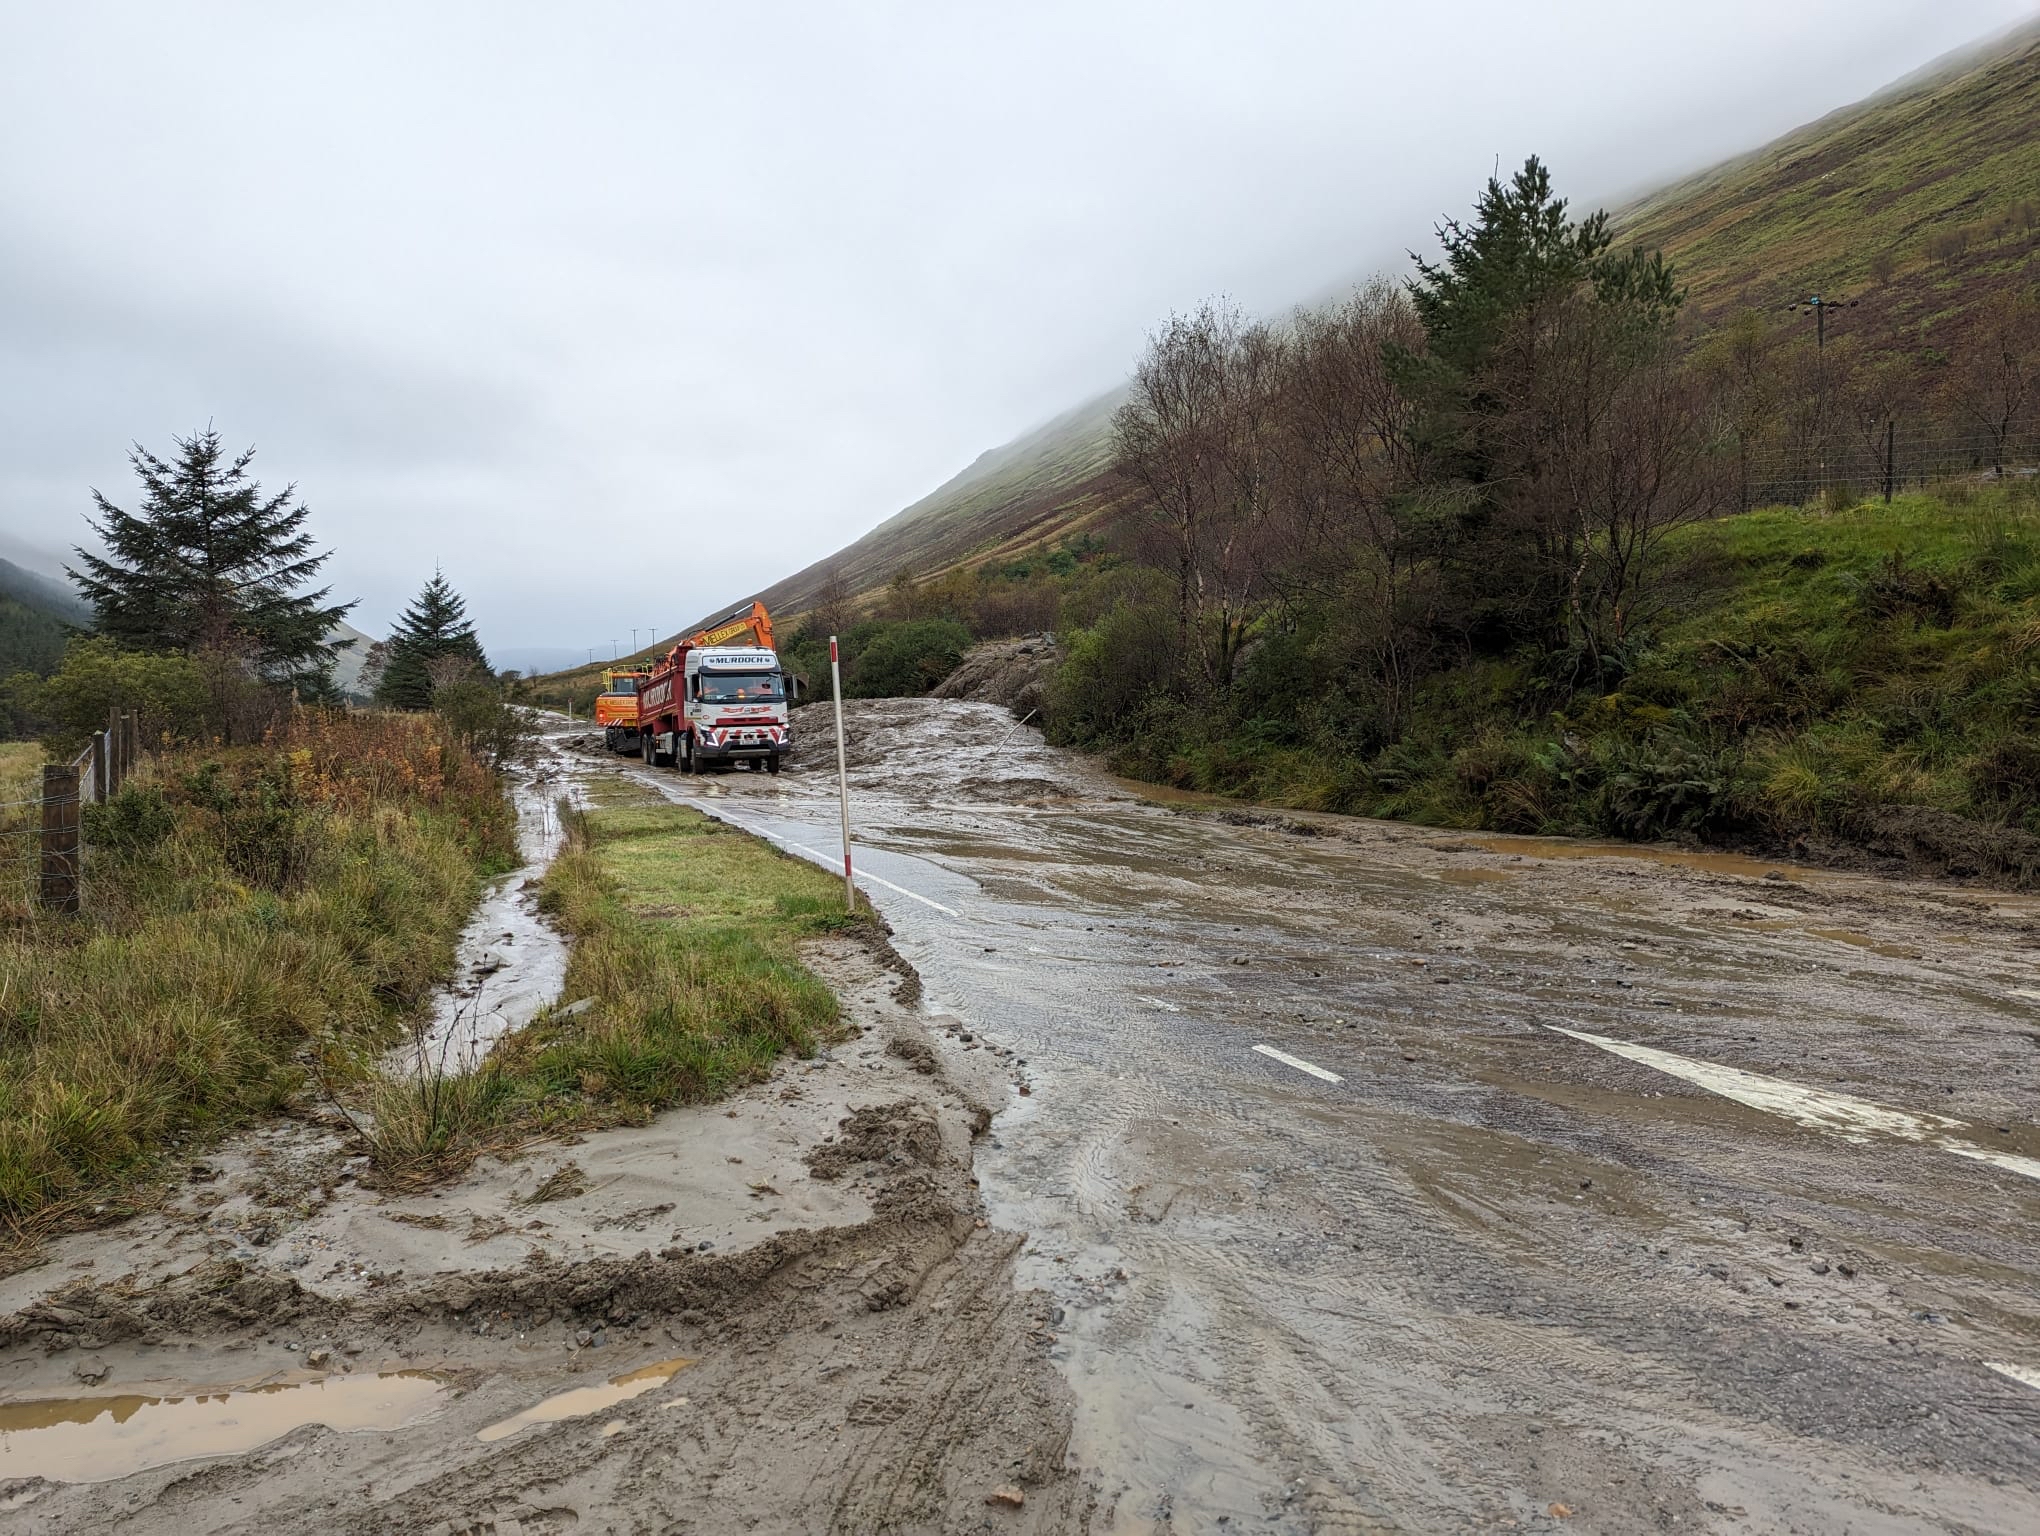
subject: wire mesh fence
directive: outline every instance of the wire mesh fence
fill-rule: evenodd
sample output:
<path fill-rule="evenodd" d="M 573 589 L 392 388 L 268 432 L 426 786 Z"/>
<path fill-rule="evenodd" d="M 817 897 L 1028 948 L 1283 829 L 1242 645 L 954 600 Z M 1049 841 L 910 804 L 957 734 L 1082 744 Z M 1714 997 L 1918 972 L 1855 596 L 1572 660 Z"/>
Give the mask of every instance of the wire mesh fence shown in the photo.
<path fill-rule="evenodd" d="M 1994 431 L 1978 428 L 1953 431 L 1894 418 L 1853 428 L 1769 438 L 1738 451 L 1734 457 L 1736 502 L 1742 510 L 1769 505 L 1852 504 L 1953 483 L 2040 482 L 2040 430 Z"/>

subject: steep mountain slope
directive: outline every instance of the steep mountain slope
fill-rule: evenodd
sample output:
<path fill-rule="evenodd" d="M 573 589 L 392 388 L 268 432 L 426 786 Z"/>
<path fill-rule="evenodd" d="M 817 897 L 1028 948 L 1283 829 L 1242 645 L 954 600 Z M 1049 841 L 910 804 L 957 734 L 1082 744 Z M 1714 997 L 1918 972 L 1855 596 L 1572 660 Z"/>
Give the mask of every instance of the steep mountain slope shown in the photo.
<path fill-rule="evenodd" d="M 1743 307 L 1774 308 L 1812 292 L 1857 299 L 1861 312 L 1845 319 L 1893 336 L 1928 328 L 1927 340 L 1947 351 L 1989 300 L 2014 280 L 2032 281 L 2040 210 L 2040 22 L 1937 63 L 1859 104 L 1837 111 L 1753 153 L 1653 193 L 1617 216 L 1624 239 L 1666 250 L 1690 289 L 1690 306 L 1703 324 Z"/>
<path fill-rule="evenodd" d="M 24 670 L 44 675 L 58 664 L 70 629 L 91 624 L 91 610 L 60 582 L 0 558 L 0 678 Z"/>
<path fill-rule="evenodd" d="M 2033 280 L 2040 186 L 2040 22 L 1937 61 L 1865 101 L 1826 116 L 1746 156 L 1674 184 L 1615 213 L 1621 238 L 1667 249 L 1689 287 L 1691 310 L 1704 325 L 1739 307 L 1781 308 L 1791 298 L 1838 285 L 1861 302 L 1847 319 L 1892 334 L 1927 326 L 1934 344 L 1949 345 L 1992 296 L 2014 279 Z M 811 603 L 833 572 L 853 594 L 874 591 L 904 567 L 921 577 L 1093 525 L 1109 511 L 1109 418 L 1121 395 L 1116 389 L 983 456 L 966 471 L 847 547 L 779 582 L 762 594 L 774 611 L 792 613 Z"/>
<path fill-rule="evenodd" d="M 826 582 L 837 578 L 853 594 L 883 586 L 902 567 L 921 577 L 938 574 L 960 561 L 987 559 L 1009 547 L 1075 531 L 1108 510 L 1107 488 L 1103 482 L 1110 458 L 1109 421 L 1123 394 L 1116 389 L 1074 409 L 1002 447 L 987 452 L 959 475 L 840 551 L 779 582 L 760 595 L 774 612 L 796 612 L 812 604 Z"/>
<path fill-rule="evenodd" d="M 335 686 L 345 695 L 362 696 L 361 675 L 369 650 L 376 642 L 372 637 L 343 621 L 336 626 L 327 639 L 338 646 L 334 668 Z"/>

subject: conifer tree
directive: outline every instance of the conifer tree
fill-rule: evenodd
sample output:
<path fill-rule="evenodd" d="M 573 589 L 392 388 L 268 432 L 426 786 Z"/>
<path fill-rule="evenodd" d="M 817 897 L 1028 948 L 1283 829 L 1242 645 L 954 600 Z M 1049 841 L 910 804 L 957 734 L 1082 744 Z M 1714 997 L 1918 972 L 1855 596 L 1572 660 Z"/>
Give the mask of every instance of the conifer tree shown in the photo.
<path fill-rule="evenodd" d="M 382 672 L 374 693 L 378 702 L 397 708 L 424 709 L 432 706 L 434 692 L 462 662 L 485 675 L 490 669 L 461 597 L 437 568 L 433 576 L 400 617 L 385 645 Z"/>
<path fill-rule="evenodd" d="M 297 684 L 318 693 L 329 686 L 334 650 L 327 637 L 354 604 L 328 604 L 329 587 L 304 592 L 331 555 L 317 549 L 304 526 L 309 512 L 291 484 L 268 496 L 248 472 L 254 448 L 229 459 L 216 429 L 175 440 L 178 452 L 167 462 L 136 444 L 129 457 L 144 490 L 139 512 L 130 514 L 93 490 L 98 516 L 89 520 L 108 550 L 105 559 L 77 548 L 81 568 L 67 571 L 95 612 L 98 632 L 124 645 L 150 651 L 212 652 L 240 658 L 265 682 Z"/>

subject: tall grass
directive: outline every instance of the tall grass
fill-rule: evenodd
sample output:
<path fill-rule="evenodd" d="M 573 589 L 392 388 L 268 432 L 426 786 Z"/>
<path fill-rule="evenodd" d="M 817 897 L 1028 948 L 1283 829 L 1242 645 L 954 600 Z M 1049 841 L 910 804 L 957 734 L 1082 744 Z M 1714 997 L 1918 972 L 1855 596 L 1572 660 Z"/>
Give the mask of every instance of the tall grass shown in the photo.
<path fill-rule="evenodd" d="M 214 1136 L 298 1096 L 312 1079 L 355 1080 L 446 974 L 482 872 L 514 862 L 514 820 L 491 775 L 447 748 L 429 719 L 304 714 L 264 746 L 155 757 L 109 806 L 87 808 L 86 911 L 73 919 L 17 913 L 0 926 L 0 1230 L 16 1240 L 88 1203 L 115 1201 L 168 1148 Z"/>
<path fill-rule="evenodd" d="M 839 1029 L 837 999 L 799 960 L 802 940 L 859 921 L 844 914 L 840 885 L 824 872 L 688 809 L 659 803 L 580 813 L 566 809 L 568 840 L 543 883 L 542 903 L 575 942 L 562 996 L 585 1007 L 555 1009 L 498 1045 L 484 1065 L 433 1084 L 414 1077 L 387 1077 L 374 1093 L 372 1137 L 378 1168 L 393 1177 L 456 1166 L 484 1147 L 551 1130 L 643 1122 L 662 1108 L 714 1099 L 763 1076 L 782 1054 L 808 1055 Z"/>

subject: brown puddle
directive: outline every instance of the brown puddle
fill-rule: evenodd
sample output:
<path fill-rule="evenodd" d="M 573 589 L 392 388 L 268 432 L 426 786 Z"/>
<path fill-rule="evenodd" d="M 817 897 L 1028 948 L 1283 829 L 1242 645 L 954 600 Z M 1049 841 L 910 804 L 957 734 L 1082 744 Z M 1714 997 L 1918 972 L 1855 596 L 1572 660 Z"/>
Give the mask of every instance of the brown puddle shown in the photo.
<path fill-rule="evenodd" d="M 1876 940 L 1868 935 L 1842 928 L 1807 928 L 1806 932 L 1813 937 L 1846 944 L 1887 957 L 1909 960 L 1918 960 L 1923 957 L 1918 947 L 1893 944 Z"/>
<path fill-rule="evenodd" d="M 439 1378 L 423 1371 L 400 1371 L 374 1376 L 334 1377 L 180 1396 L 106 1395 L 0 1403 L 0 1477 L 38 1476 L 54 1481 L 79 1483 L 112 1480 L 157 1466 L 199 1457 L 243 1454 L 306 1425 L 319 1424 L 338 1431 L 392 1429 L 411 1422 L 435 1407 L 447 1388 Z"/>
<path fill-rule="evenodd" d="M 1472 885 L 1508 881 L 1514 877 L 1507 872 L 1480 867 L 1445 868 L 1437 872 L 1437 878 L 1444 883 L 1463 885 Z"/>
<path fill-rule="evenodd" d="M 1535 837 L 1481 836 L 1468 839 L 1469 846 L 1501 854 L 1550 859 L 1585 859 L 1624 858 L 1711 873 L 1760 878 L 1774 873 L 1796 879 L 1819 879 L 1828 872 L 1730 853 L 1668 848 L 1654 845 Z"/>
<path fill-rule="evenodd" d="M 603 1385 L 565 1390 L 478 1432 L 478 1438 L 486 1443 L 504 1439 L 531 1425 L 558 1422 L 595 1413 L 651 1391 L 696 1362 L 693 1358 L 681 1357 L 648 1365 L 611 1379 Z"/>

